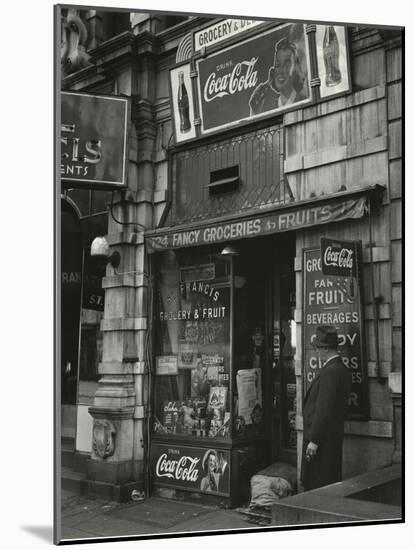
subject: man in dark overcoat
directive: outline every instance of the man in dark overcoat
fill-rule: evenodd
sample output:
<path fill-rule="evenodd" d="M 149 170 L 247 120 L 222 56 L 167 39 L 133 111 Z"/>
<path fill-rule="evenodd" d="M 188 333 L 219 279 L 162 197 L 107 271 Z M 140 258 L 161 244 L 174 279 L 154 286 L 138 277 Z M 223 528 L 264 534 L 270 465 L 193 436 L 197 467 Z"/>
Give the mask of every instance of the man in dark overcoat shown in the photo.
<path fill-rule="evenodd" d="M 344 432 L 344 423 L 351 386 L 351 374 L 343 362 L 338 352 L 338 337 L 336 328 L 332 326 L 318 326 L 314 343 L 323 366 L 309 388 L 305 397 L 303 408 L 303 450 L 301 479 L 305 491 L 310 490 L 340 481 L 342 477 L 342 451 Z"/>

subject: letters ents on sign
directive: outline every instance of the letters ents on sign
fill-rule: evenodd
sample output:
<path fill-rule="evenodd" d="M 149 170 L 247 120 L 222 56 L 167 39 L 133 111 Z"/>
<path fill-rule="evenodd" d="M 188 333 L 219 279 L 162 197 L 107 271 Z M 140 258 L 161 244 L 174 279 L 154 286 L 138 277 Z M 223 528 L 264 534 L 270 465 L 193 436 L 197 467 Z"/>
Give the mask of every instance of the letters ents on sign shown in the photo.
<path fill-rule="evenodd" d="M 61 137 L 60 142 L 61 152 L 60 175 L 63 183 L 72 187 L 99 188 L 117 188 L 126 186 L 127 117 L 128 109 L 128 103 L 126 99 L 65 92 L 61 92 Z"/>

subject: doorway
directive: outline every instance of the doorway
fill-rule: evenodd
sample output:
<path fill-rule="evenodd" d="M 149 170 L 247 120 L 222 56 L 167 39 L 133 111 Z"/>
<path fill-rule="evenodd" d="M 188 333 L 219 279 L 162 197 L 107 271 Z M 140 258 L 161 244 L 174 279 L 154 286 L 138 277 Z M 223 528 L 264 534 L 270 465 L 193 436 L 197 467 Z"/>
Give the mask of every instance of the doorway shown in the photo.
<path fill-rule="evenodd" d="M 61 399 L 62 421 L 62 436 L 74 438 L 76 430 L 76 404 L 78 369 L 79 332 L 82 278 L 82 237 L 79 217 L 73 207 L 67 201 L 62 199 L 61 204 L 61 324 Z"/>
<path fill-rule="evenodd" d="M 295 252 L 295 234 L 287 233 L 282 235 L 245 241 L 237 244 L 239 253 L 234 259 L 234 367 L 235 374 L 239 369 L 260 368 L 262 375 L 263 410 L 264 417 L 263 434 L 255 433 L 267 440 L 267 463 L 281 461 L 296 465 L 297 434 L 296 429 L 296 379 L 295 375 L 296 333 L 294 318 L 295 303 L 296 299 L 294 262 Z"/>

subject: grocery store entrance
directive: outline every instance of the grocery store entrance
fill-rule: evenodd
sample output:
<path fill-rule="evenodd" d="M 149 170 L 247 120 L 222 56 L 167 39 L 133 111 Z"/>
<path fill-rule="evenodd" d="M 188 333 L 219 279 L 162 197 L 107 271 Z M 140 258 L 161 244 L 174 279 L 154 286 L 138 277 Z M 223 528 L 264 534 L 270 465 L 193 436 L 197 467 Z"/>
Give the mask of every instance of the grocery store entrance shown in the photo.
<path fill-rule="evenodd" d="M 155 364 L 153 432 L 150 447 L 151 487 L 155 492 L 167 488 L 184 493 L 195 492 L 220 498 L 236 505 L 249 501 L 251 477 L 277 461 L 296 465 L 295 396 L 296 390 L 294 366 L 295 342 L 294 318 L 295 296 L 294 259 L 295 237 L 287 235 L 233 242 L 229 245 L 203 248 L 168 250 L 157 255 L 155 270 L 157 281 L 155 327 Z M 188 468 L 189 475 L 184 475 L 183 464 Z"/>
<path fill-rule="evenodd" d="M 287 233 L 283 235 L 244 241 L 238 244 L 239 255 L 234 258 L 235 296 L 234 319 L 234 364 L 236 372 L 241 369 L 261 369 L 263 407 L 261 413 L 265 422 L 265 431 L 268 442 L 266 462 L 270 463 L 280 461 L 296 465 L 297 432 L 295 428 L 296 406 L 296 384 L 294 364 L 294 358 L 296 350 L 296 334 L 294 318 L 295 300 L 295 276 L 294 267 L 295 245 L 295 233 Z M 255 435 L 255 416 L 251 425 L 246 425 L 246 431 Z M 243 405 L 239 401 L 238 408 L 242 411 Z M 244 393 L 238 392 L 240 401 Z"/>

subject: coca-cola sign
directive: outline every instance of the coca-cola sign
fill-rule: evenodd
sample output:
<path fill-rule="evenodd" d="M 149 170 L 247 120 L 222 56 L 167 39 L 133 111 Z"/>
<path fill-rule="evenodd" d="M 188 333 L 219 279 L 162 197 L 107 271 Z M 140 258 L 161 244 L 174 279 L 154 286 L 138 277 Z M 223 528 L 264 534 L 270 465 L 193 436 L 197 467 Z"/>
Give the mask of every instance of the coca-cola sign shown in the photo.
<path fill-rule="evenodd" d="M 197 468 L 197 465 L 201 459 L 184 455 L 177 459 L 170 459 L 167 453 L 163 453 L 156 462 L 156 474 L 157 478 L 167 477 L 172 480 L 193 482 L 197 482 L 199 478 L 199 472 Z"/>
<path fill-rule="evenodd" d="M 213 492 L 221 494 L 229 494 L 229 483 L 230 455 L 228 451 L 220 451 L 213 449 L 169 445 L 154 443 L 152 447 L 152 460 L 153 482 L 160 485 L 164 485 L 204 492 Z M 214 479 L 215 483 L 207 483 L 206 479 Z"/>
<path fill-rule="evenodd" d="M 171 106 L 175 129 L 175 134 L 176 142 L 180 143 L 196 137 L 196 130 L 194 122 L 195 114 L 194 109 L 193 88 L 191 78 L 190 64 L 189 63 L 173 68 L 170 72 L 170 86 Z"/>
<path fill-rule="evenodd" d="M 316 33 L 315 37 L 316 43 L 316 52 L 320 84 L 319 90 L 321 98 L 324 98 L 346 92 L 350 90 L 350 77 L 347 34 L 345 26 L 323 25 L 316 25 Z"/>
<path fill-rule="evenodd" d="M 356 276 L 356 243 L 354 242 L 335 240 L 333 239 L 321 238 L 321 250 L 322 272 L 325 275 L 345 276 L 348 277 Z"/>
<path fill-rule="evenodd" d="M 215 71 L 211 73 L 205 83 L 203 97 L 204 101 L 208 103 L 216 99 L 235 94 L 245 90 L 255 88 L 258 82 L 258 73 L 254 69 L 259 57 L 254 57 L 247 61 L 243 61 L 235 65 L 232 69 L 232 71 L 219 77 Z"/>
<path fill-rule="evenodd" d="M 311 100 L 309 81 L 309 60 L 308 43 L 305 32 L 305 26 L 301 24 L 285 24 L 222 50 L 197 62 L 199 109 L 202 121 L 201 129 L 202 133 L 207 133 L 245 121 L 248 122 L 264 115 L 285 110 Z"/>
<path fill-rule="evenodd" d="M 343 362 L 350 372 L 352 383 L 349 399 L 347 416 L 351 419 L 365 419 L 368 413 L 366 359 L 364 340 L 364 321 L 363 317 L 361 287 L 359 278 L 339 276 L 336 271 L 338 266 L 329 265 L 329 270 L 333 271 L 328 274 L 323 271 L 324 255 L 319 248 L 304 250 L 303 261 L 303 351 L 302 360 L 304 371 L 304 394 L 322 369 L 323 363 L 316 350 L 315 343 L 317 327 L 323 325 L 331 325 L 337 328 L 338 336 L 338 350 Z M 349 266 L 351 257 L 355 266 L 355 250 L 360 252 L 360 242 L 348 243 L 337 248 L 333 245 L 341 242 L 325 239 L 328 245 L 323 250 L 333 250 L 326 255 L 333 261 L 342 263 L 341 257 Z M 341 253 L 343 249 L 354 252 L 352 257 L 348 252 Z"/>

